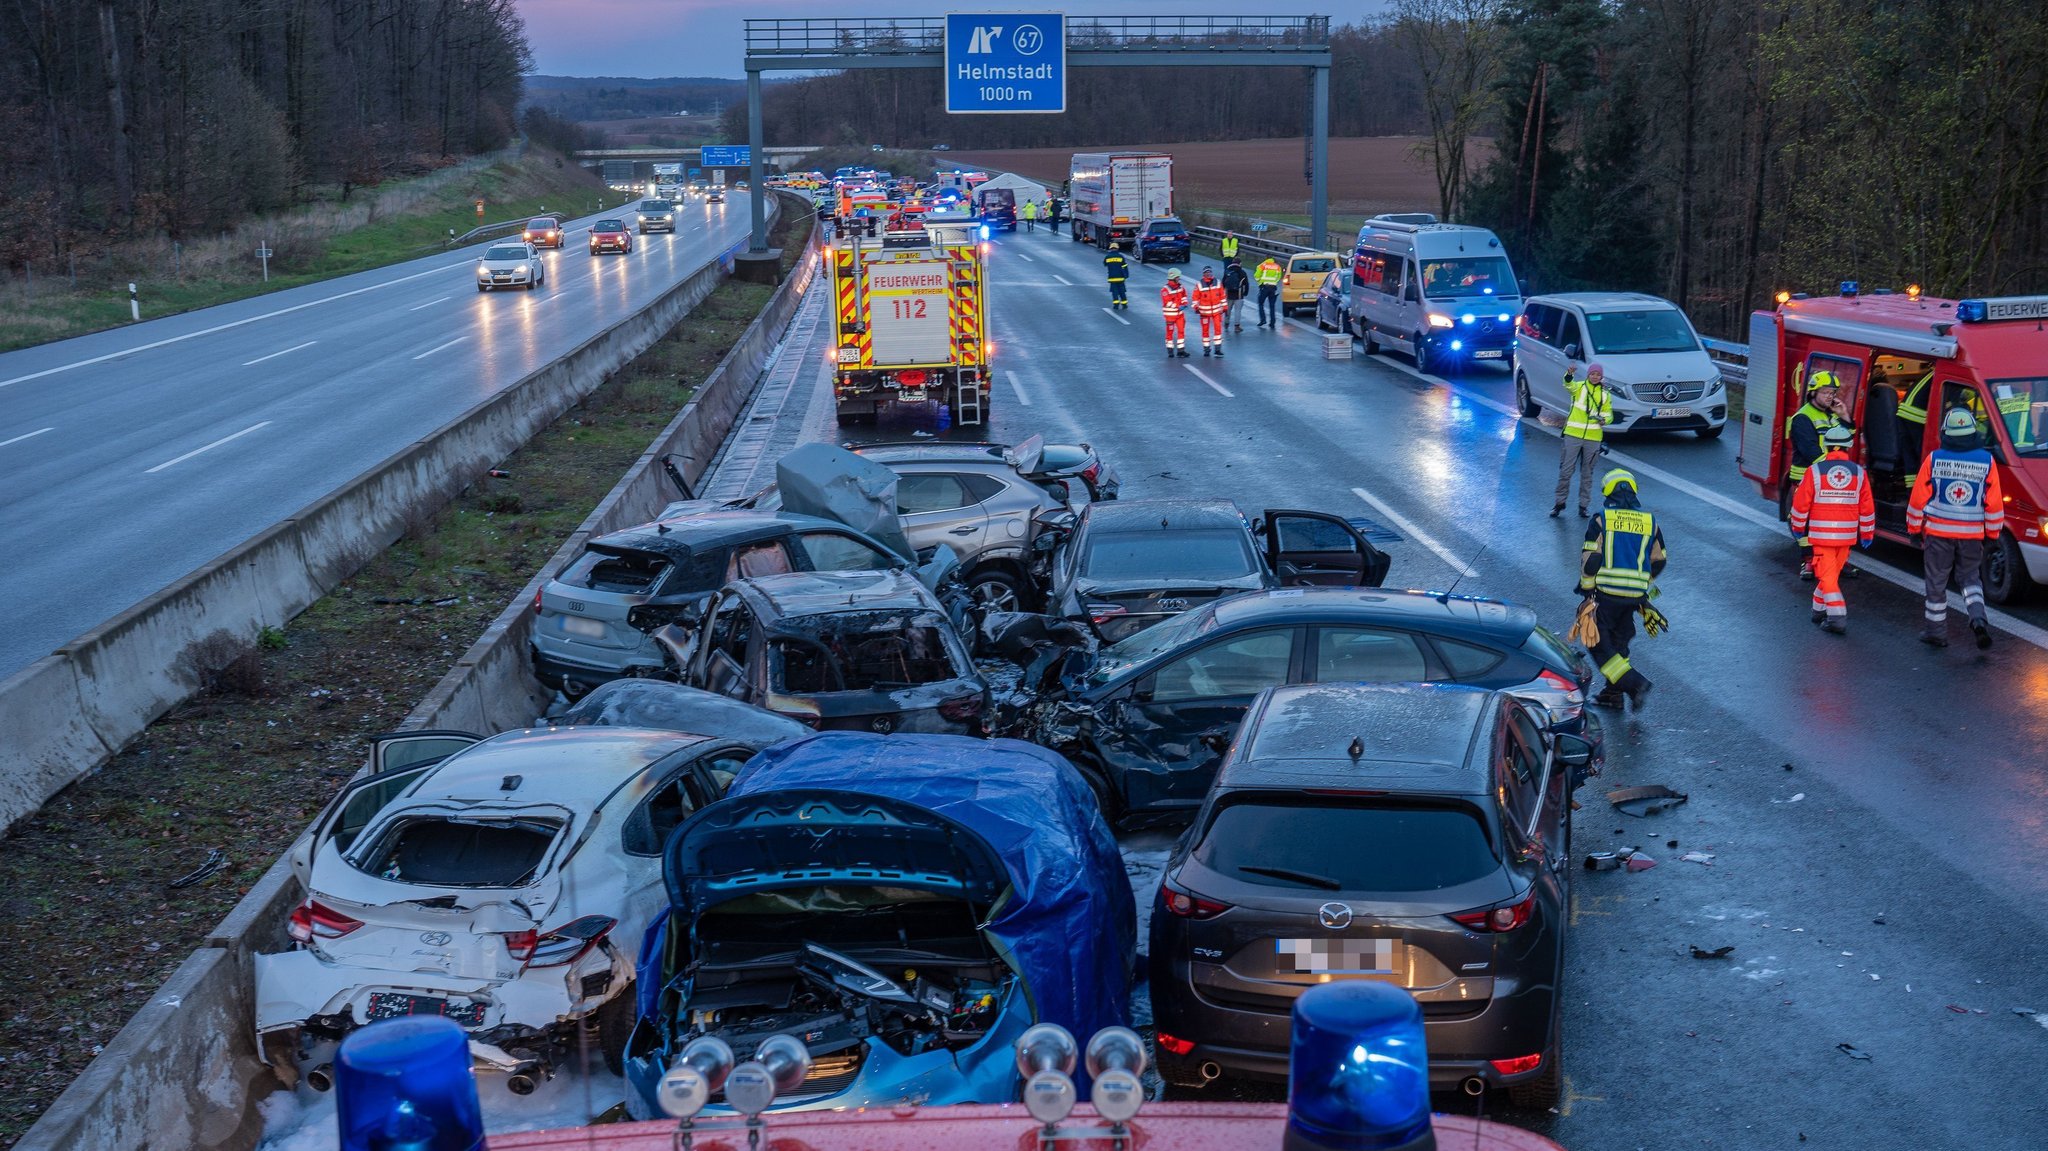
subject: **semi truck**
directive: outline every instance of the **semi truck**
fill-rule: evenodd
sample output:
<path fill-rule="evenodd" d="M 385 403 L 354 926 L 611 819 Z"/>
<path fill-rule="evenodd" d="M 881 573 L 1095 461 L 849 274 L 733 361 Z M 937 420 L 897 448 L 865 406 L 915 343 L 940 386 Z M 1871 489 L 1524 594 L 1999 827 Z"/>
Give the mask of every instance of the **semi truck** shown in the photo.
<path fill-rule="evenodd" d="M 956 426 L 977 426 L 987 422 L 993 349 L 986 320 L 985 243 L 978 241 L 979 220 L 963 213 L 930 213 L 920 225 L 889 232 L 877 215 L 847 220 L 826 252 L 834 299 L 833 369 L 837 421 L 843 425 L 873 421 L 882 409 L 897 404 L 942 402 Z"/>
<path fill-rule="evenodd" d="M 1068 214 L 1072 223 L 1071 236 L 1077 242 L 1091 242 L 1105 250 L 1114 245 L 1129 248 L 1142 224 L 1150 220 L 1174 216 L 1171 155 L 1152 152 L 1074 153 L 1070 167 Z"/>

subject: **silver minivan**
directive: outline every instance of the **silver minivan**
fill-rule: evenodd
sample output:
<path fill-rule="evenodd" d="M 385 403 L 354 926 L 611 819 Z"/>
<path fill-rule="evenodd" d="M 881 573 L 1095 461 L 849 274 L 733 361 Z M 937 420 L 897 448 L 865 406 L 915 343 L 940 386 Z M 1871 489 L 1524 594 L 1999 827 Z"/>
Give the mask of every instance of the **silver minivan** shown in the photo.
<path fill-rule="evenodd" d="M 1580 292 L 1532 296 L 1521 311 L 1515 336 L 1514 369 L 1516 403 L 1523 415 L 1535 416 L 1543 409 L 1564 413 L 1571 405 L 1562 383 L 1567 370 L 1580 379 L 1592 361 L 1602 364 L 1616 420 L 1611 431 L 1689 430 L 1705 440 L 1719 437 L 1727 421 L 1728 397 L 1718 369 L 1683 312 L 1668 300 L 1636 292 Z"/>
<path fill-rule="evenodd" d="M 1521 311 L 1521 291 L 1509 258 L 1496 235 L 1484 228 L 1440 223 L 1428 213 L 1398 213 L 1376 216 L 1362 226 L 1353 250 L 1348 305 L 1349 327 L 1371 355 L 1385 345 L 1409 353 L 1423 372 L 1456 372 L 1481 363 L 1506 364 L 1511 358 L 1515 318 Z"/>

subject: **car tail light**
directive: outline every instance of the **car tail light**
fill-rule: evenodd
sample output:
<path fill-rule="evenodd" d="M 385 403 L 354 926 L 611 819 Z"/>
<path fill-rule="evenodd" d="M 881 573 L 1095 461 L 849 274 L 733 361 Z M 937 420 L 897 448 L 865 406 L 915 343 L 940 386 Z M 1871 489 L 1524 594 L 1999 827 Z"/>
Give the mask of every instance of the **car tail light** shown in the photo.
<path fill-rule="evenodd" d="M 513 958 L 522 961 L 528 968 L 542 968 L 566 965 L 578 959 L 604 938 L 615 925 L 617 920 L 597 915 L 583 917 L 558 928 L 543 933 L 531 929 L 504 934 L 507 950 Z"/>
<path fill-rule="evenodd" d="M 1100 603 L 1090 603 L 1086 605 L 1086 610 L 1092 622 L 1099 625 L 1111 619 L 1127 614 L 1127 609 L 1119 605 Z"/>
<path fill-rule="evenodd" d="M 329 939 L 343 937 L 365 925 L 361 922 L 310 900 L 294 909 L 289 918 L 288 934 L 299 943 L 307 943 L 315 939 Z"/>
<path fill-rule="evenodd" d="M 1450 918 L 1471 930 L 1484 933 L 1503 933 L 1513 931 L 1527 923 L 1533 910 L 1534 891 L 1519 902 L 1499 905 L 1451 915 Z"/>
<path fill-rule="evenodd" d="M 1540 1065 L 1543 1057 L 1540 1053 L 1513 1058 L 1489 1060 L 1491 1065 L 1497 1073 L 1504 1075 L 1514 1075 L 1536 1070 Z"/>
<path fill-rule="evenodd" d="M 1080 474 L 1084 481 L 1092 484 L 1098 481 L 1101 473 L 1101 466 L 1099 461 L 1090 464 L 1082 470 Z"/>
<path fill-rule="evenodd" d="M 1230 905 L 1194 894 L 1171 883 L 1162 883 L 1162 895 L 1167 910 L 1177 917 L 1193 919 L 1209 919 L 1229 909 Z"/>
<path fill-rule="evenodd" d="M 1192 1040 L 1183 1039 L 1163 1032 L 1156 1032 L 1155 1036 L 1158 1046 L 1163 1050 L 1175 1055 L 1186 1055 L 1192 1052 L 1195 1045 Z"/>
<path fill-rule="evenodd" d="M 1580 684 L 1554 671 L 1546 669 L 1539 674 L 1538 681 L 1550 688 L 1567 693 L 1578 691 Z"/>
<path fill-rule="evenodd" d="M 983 696 L 977 693 L 944 700 L 939 703 L 937 709 L 941 716 L 950 721 L 961 722 L 969 721 L 980 715 L 984 702 Z"/>

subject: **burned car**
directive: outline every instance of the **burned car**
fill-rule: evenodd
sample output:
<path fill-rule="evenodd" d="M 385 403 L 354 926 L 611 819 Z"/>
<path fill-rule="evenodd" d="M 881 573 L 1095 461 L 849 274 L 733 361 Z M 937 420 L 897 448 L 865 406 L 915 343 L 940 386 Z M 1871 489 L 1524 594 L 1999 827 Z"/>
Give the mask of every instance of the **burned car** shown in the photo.
<path fill-rule="evenodd" d="M 1539 624 L 1533 609 L 1505 601 L 1435 593 L 1367 589 L 1291 588 L 1236 596 L 1203 605 L 1092 653 L 1072 649 L 1060 659 L 1032 656 L 1046 675 L 1032 681 L 1027 734 L 1071 759 L 1095 789 L 1107 816 L 1119 822 L 1186 819 L 1203 800 L 1224 751 L 1255 696 L 1269 688 L 1295 682 L 1438 682 L 1506 690 L 1538 708 L 1554 729 L 1599 739 L 1598 723 L 1583 710 L 1591 663 Z"/>
<path fill-rule="evenodd" d="M 980 734 L 990 697 L 965 645 L 938 599 L 907 572 L 893 571 L 798 573 L 736 581 L 721 591 L 711 609 L 693 629 L 667 628 L 657 638 L 670 648 L 678 679 L 688 685 L 727 695 L 822 730 Z"/>
<path fill-rule="evenodd" d="M 562 712 L 547 716 L 545 723 L 551 727 L 620 726 L 691 732 L 714 732 L 761 747 L 812 733 L 810 727 L 727 696 L 658 679 L 619 679 L 599 687 Z"/>
<path fill-rule="evenodd" d="M 1105 642 L 1115 642 L 1178 613 L 1242 591 L 1288 586 L 1379 586 L 1387 574 L 1390 559 L 1369 542 L 1360 528 L 1340 517 L 1312 511 L 1265 510 L 1256 531 L 1232 501 L 1220 499 L 1158 499 L 1089 505 L 1052 563 L 1049 613 L 1091 621 Z"/>
<path fill-rule="evenodd" d="M 720 798 L 736 772 L 759 748 L 784 736 L 771 728 L 764 740 L 612 726 L 517 730 L 488 739 L 457 732 L 408 732 L 375 739 L 368 772 L 342 791 L 288 856 L 307 897 L 289 916 L 294 950 L 253 957 L 259 1047 L 288 1083 L 304 1068 L 309 1082 L 324 1091 L 335 1047 L 351 1030 L 376 1020 L 422 1014 L 445 1016 L 466 1029 L 477 1068 L 504 1072 L 514 1093 L 527 1093 L 590 1038 L 616 1072 L 632 1022 L 631 990 L 637 941 L 665 906 L 659 858 L 667 836 L 688 815 Z"/>
<path fill-rule="evenodd" d="M 1081 1036 L 1125 1021 L 1135 949 L 1135 902 L 1114 840 L 1073 767 L 1042 748 L 1013 741 L 829 732 L 762 752 L 737 779 L 727 799 L 694 815 L 669 842 L 664 861 L 671 911 L 646 936 L 639 960 L 639 1017 L 626 1053 L 627 1108 L 640 1119 L 662 1115 L 655 1098 L 661 1078 L 691 1040 L 709 1034 L 746 1053 L 774 1034 L 795 1036 L 809 1048 L 813 1064 L 802 1086 L 775 1101 L 778 1108 L 809 1109 L 1015 1101 L 1021 1085 L 1011 1044 L 1031 1024 L 1052 1021 Z"/>

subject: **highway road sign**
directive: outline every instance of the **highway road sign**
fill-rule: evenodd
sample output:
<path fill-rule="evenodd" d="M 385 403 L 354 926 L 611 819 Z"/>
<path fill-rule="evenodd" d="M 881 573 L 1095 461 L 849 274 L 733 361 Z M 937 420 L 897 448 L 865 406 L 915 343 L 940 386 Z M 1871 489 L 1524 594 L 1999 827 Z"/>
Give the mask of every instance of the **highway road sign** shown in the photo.
<path fill-rule="evenodd" d="M 1066 64 L 1063 14 L 1055 13 L 952 13 L 947 15 L 945 61 L 947 112 L 952 113 L 1063 113 L 1066 109 Z"/>
<path fill-rule="evenodd" d="M 726 146 L 708 145 L 701 148 L 701 164 L 705 167 L 738 167 L 747 166 L 751 163 L 750 145 Z"/>

